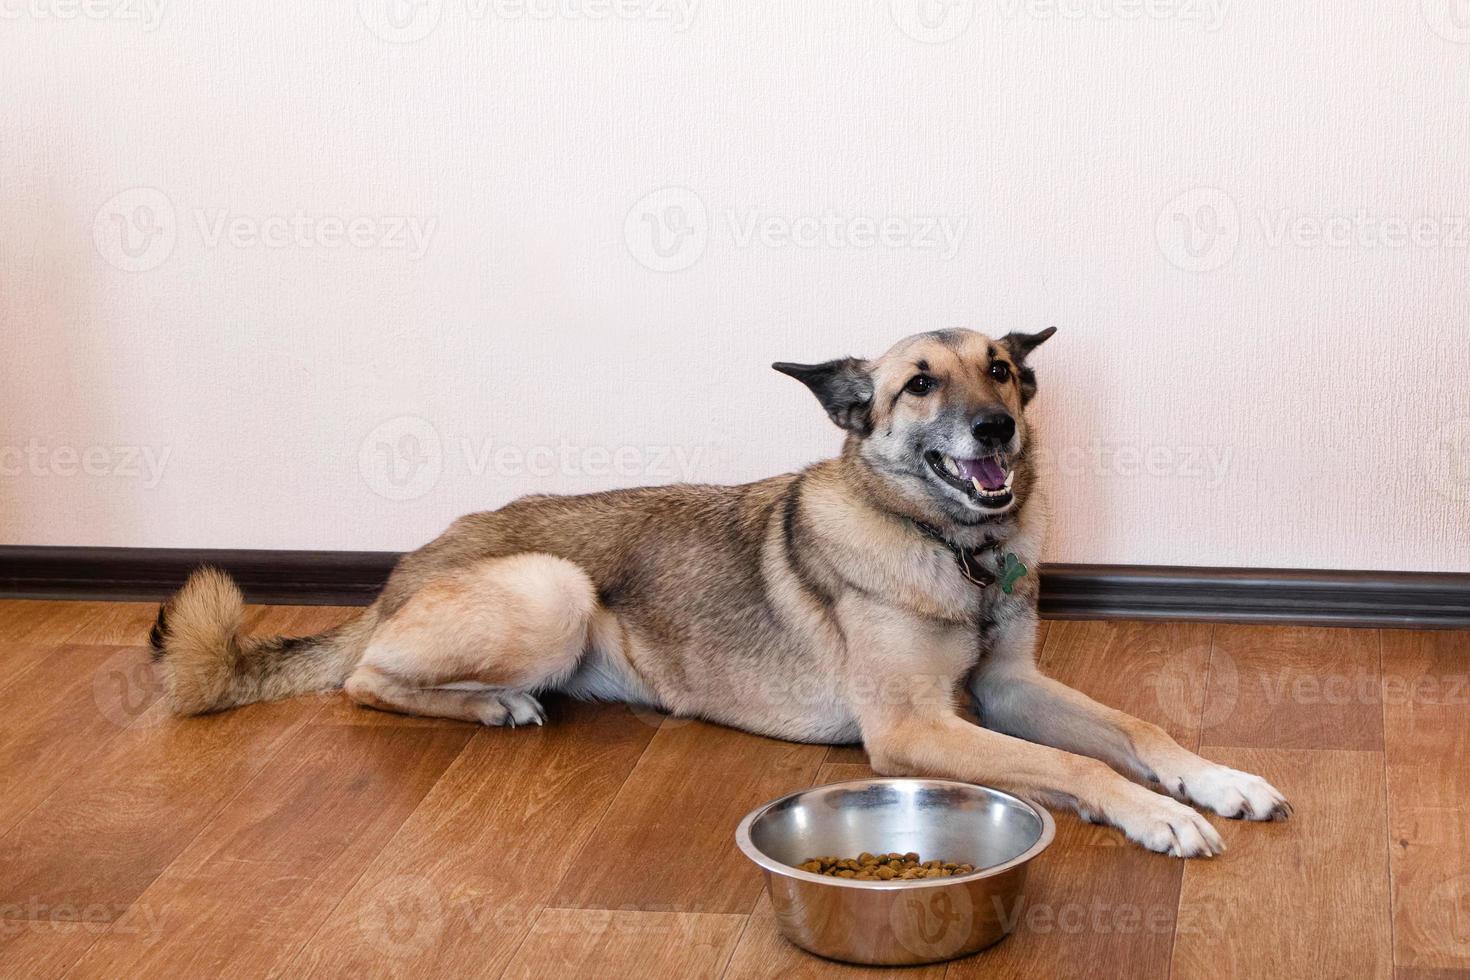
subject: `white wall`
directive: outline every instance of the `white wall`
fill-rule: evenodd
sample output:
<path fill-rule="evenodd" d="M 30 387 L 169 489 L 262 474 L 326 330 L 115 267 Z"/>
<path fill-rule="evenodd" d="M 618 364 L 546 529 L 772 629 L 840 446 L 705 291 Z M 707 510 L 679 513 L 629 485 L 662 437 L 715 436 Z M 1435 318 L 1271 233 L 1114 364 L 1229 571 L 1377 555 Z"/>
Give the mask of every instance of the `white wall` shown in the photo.
<path fill-rule="evenodd" d="M 1249 3 L 1220 0 L 763 0 L 530 0 L 428 0 L 391 20 L 386 0 L 328 4 L 221 0 L 0 0 L 0 372 L 0 540 L 8 543 L 356 549 L 410 549 L 458 514 L 523 495 L 673 480 L 740 481 L 796 467 L 836 449 L 838 436 L 799 385 L 770 371 L 769 361 L 875 353 L 906 332 L 960 324 L 995 332 L 1063 328 L 1038 355 L 1042 414 L 1061 474 L 1051 558 L 1067 561 L 1466 570 L 1470 526 L 1470 3 Z M 815 226 L 817 240 L 791 245 L 781 233 Z"/>

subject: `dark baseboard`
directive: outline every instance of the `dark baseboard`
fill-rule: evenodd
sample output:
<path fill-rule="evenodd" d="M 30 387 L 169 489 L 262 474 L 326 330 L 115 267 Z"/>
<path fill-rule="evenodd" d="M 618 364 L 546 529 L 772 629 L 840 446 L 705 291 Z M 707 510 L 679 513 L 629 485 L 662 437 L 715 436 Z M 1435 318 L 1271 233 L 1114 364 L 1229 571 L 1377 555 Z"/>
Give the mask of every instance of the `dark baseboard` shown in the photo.
<path fill-rule="evenodd" d="M 1054 564 L 1043 569 L 1041 611 L 1046 619 L 1128 619 L 1441 629 L 1470 629 L 1470 574 L 1397 572 Z"/>
<path fill-rule="evenodd" d="M 1042 569 L 1041 614 L 1049 619 L 1131 619 L 1417 628 L 1470 628 L 1470 574 L 1051 564 Z M 200 564 L 214 565 L 232 573 L 251 602 L 360 605 L 370 602 L 390 573 L 398 556 L 391 552 L 357 552 L 0 546 L 0 598 L 158 601 L 168 596 Z"/>
<path fill-rule="evenodd" d="M 222 568 L 235 577 L 249 602 L 277 604 L 367 605 L 381 588 L 398 558 L 398 552 L 379 552 L 65 547 L 37 546 L 0 546 L 0 598 L 17 598 L 155 601 L 164 599 L 180 587 L 191 571 L 204 564 Z"/>

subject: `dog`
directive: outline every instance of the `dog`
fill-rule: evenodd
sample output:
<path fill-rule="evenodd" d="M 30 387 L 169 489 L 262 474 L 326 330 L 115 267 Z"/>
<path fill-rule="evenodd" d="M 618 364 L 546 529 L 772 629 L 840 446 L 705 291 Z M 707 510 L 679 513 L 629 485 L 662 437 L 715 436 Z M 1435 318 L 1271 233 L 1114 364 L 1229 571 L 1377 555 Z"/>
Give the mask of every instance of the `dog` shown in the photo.
<path fill-rule="evenodd" d="M 535 495 L 456 520 L 439 538 L 400 559 L 378 598 L 355 619 L 316 637 L 245 638 L 242 593 L 223 572 L 202 568 L 161 608 L 151 639 L 171 709 L 184 715 L 334 688 L 368 708 L 496 725 L 543 724 L 540 692 L 635 704 L 793 741 L 863 744 L 879 774 L 944 777 L 988 785 L 1110 825 L 1149 850 L 1182 857 L 1213 856 L 1225 850 L 1218 832 L 1189 802 L 1229 818 L 1272 820 L 1290 815 L 1284 796 L 1262 778 L 1212 763 L 1183 748 L 1158 727 L 1101 705 L 1037 671 L 1038 563 L 1049 509 L 1036 463 L 1038 442 L 1026 412 L 1038 389 L 1030 357 L 1056 330 L 991 337 L 967 329 L 909 336 L 878 358 L 773 366 L 808 387 L 845 436 L 840 455 L 797 472 L 739 486 L 670 485 L 573 496 Z M 981 725 L 959 714 L 965 691 Z"/>

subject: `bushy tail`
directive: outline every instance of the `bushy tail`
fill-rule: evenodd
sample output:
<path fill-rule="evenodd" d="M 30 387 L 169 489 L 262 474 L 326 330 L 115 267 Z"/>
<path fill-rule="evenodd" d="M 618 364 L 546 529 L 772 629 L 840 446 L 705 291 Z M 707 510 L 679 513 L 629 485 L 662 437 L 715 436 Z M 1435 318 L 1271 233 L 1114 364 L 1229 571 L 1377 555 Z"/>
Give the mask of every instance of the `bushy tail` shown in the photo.
<path fill-rule="evenodd" d="M 181 590 L 162 606 L 150 636 L 154 659 L 162 673 L 166 696 L 175 714 L 193 715 L 251 703 L 341 687 L 367 645 L 377 615 L 372 608 L 347 623 L 314 637 L 241 637 L 244 601 L 239 588 L 224 571 L 205 567 L 193 573 Z"/>

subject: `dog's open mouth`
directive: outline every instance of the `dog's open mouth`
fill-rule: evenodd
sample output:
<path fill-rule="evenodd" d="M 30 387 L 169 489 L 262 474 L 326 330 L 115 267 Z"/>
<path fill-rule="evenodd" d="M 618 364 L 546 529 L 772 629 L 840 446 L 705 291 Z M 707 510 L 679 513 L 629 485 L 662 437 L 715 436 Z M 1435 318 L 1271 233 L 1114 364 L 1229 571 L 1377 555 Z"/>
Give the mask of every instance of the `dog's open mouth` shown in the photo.
<path fill-rule="evenodd" d="M 962 492 L 983 508 L 998 509 L 1008 506 L 1013 499 L 1012 488 L 1014 474 L 1008 457 L 1003 454 L 974 459 L 960 459 L 931 450 L 925 453 L 926 461 L 939 478 Z"/>

